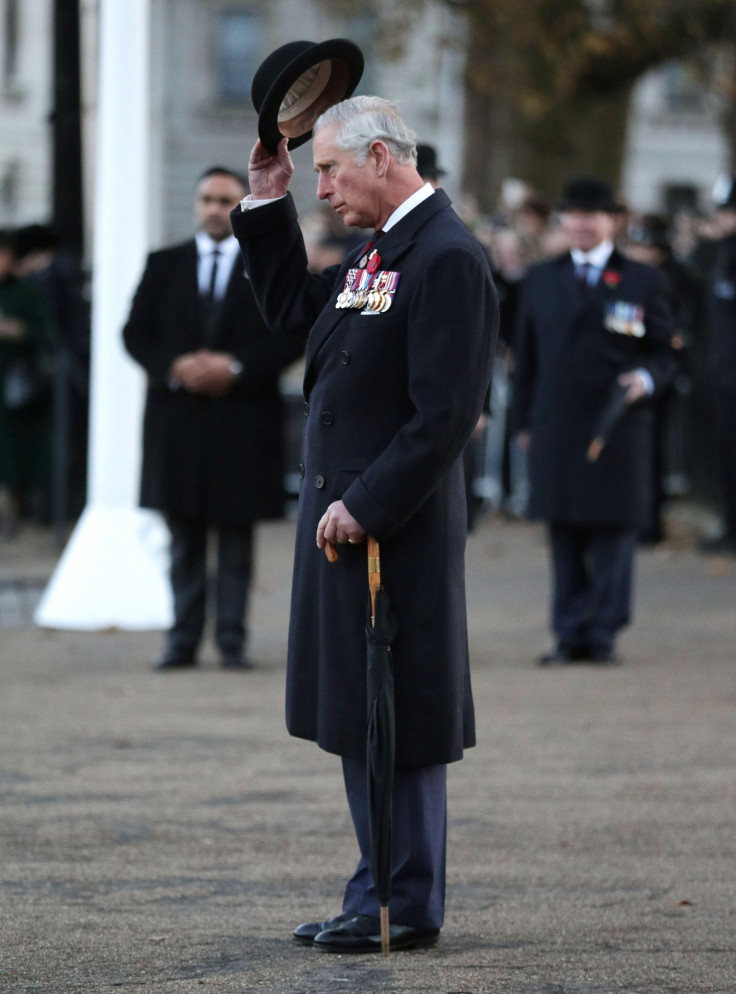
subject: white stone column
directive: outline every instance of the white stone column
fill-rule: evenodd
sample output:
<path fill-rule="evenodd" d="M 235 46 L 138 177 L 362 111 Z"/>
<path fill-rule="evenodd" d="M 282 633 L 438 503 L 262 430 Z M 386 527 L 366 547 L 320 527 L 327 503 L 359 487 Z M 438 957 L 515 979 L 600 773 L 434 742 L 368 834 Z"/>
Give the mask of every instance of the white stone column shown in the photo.
<path fill-rule="evenodd" d="M 149 151 L 149 60 L 150 0 L 101 0 L 96 173 L 94 214 L 92 344 L 88 486 L 88 502 L 35 614 L 36 623 L 42 627 L 88 630 L 113 628 L 144 629 L 167 627 L 171 620 L 171 599 L 166 573 L 168 562 L 166 528 L 158 515 L 137 508 L 144 377 L 123 349 L 121 333 L 148 249 L 150 178 Z"/>

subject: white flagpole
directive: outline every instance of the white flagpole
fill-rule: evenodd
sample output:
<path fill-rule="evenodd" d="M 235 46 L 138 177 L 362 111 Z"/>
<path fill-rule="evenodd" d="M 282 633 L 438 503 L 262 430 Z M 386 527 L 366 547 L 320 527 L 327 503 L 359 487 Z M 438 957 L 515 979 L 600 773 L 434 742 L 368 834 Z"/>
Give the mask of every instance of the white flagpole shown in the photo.
<path fill-rule="evenodd" d="M 137 508 L 141 421 L 144 386 L 143 375 L 125 353 L 120 335 L 148 249 L 150 173 L 149 152 L 149 60 L 150 0 L 101 0 L 96 179 L 94 222 L 91 381 L 88 480 L 88 502 L 36 611 L 35 622 L 42 627 L 87 630 L 114 628 L 147 629 L 167 627 L 171 620 L 171 597 L 167 580 L 167 533 L 160 516 Z"/>

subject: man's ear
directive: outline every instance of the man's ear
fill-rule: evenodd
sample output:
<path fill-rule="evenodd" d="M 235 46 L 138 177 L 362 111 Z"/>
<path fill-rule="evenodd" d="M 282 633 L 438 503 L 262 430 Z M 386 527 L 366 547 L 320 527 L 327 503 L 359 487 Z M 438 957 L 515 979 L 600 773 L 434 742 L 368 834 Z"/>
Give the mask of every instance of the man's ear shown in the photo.
<path fill-rule="evenodd" d="M 390 153 L 385 143 L 379 140 L 375 140 L 370 144 L 369 154 L 373 160 L 377 177 L 383 178 L 387 174 L 390 158 Z"/>

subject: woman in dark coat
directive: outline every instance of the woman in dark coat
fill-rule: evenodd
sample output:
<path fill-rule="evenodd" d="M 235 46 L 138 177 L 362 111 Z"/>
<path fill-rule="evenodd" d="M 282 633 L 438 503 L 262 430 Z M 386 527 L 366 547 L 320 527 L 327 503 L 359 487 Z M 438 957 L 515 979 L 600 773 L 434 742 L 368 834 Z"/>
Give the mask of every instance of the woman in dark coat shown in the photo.
<path fill-rule="evenodd" d="M 0 402 L 0 488 L 6 488 L 10 506 L 6 527 L 12 530 L 16 527 L 18 516 L 24 512 L 44 514 L 48 512 L 51 458 L 51 399 L 49 359 L 50 347 L 48 317 L 41 294 L 32 283 L 14 276 L 12 270 L 14 259 L 11 234 L 0 231 L 0 384 L 2 391 Z"/>

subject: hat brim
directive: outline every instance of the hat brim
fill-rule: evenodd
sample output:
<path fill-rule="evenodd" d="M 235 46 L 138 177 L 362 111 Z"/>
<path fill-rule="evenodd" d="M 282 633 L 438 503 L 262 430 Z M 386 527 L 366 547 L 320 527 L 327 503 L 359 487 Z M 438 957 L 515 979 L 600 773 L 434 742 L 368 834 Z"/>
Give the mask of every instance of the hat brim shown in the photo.
<path fill-rule="evenodd" d="M 352 95 L 362 75 L 364 67 L 364 56 L 356 44 L 348 40 L 339 38 L 318 43 L 296 56 L 279 74 L 268 90 L 260 109 L 258 119 L 258 132 L 260 140 L 268 151 L 275 153 L 280 142 L 284 137 L 288 137 L 288 149 L 294 149 L 311 139 L 313 124 L 324 111 Z M 298 113 L 285 120 L 281 112 L 284 99 L 291 88 L 308 70 L 330 61 L 328 81 L 315 100 Z"/>
<path fill-rule="evenodd" d="M 627 209 L 625 205 L 613 202 L 598 202 L 600 203 L 581 201 L 568 200 L 559 202 L 555 207 L 556 212 L 560 213 L 576 211 L 591 213 L 601 212 L 612 214 L 620 214 L 625 213 Z"/>

